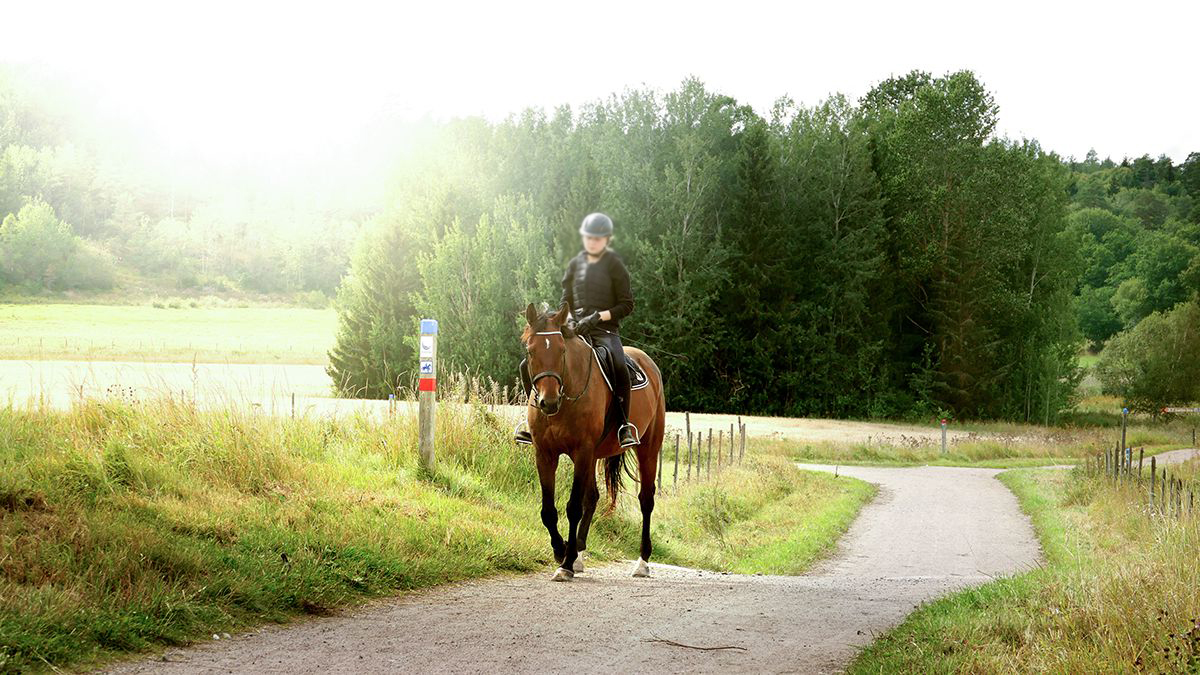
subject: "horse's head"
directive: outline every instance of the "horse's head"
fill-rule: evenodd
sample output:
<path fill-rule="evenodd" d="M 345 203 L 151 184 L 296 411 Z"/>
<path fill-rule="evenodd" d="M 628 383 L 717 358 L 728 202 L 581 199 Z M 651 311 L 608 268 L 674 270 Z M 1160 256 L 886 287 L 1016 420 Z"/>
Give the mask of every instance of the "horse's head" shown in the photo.
<path fill-rule="evenodd" d="M 563 376 L 566 366 L 566 341 L 575 336 L 567 324 L 569 309 L 566 303 L 555 313 L 538 314 L 533 304 L 528 304 L 525 315 L 528 324 L 521 337 L 527 350 L 528 368 L 536 395 L 536 406 L 547 415 L 557 414 L 561 405 L 564 391 Z"/>

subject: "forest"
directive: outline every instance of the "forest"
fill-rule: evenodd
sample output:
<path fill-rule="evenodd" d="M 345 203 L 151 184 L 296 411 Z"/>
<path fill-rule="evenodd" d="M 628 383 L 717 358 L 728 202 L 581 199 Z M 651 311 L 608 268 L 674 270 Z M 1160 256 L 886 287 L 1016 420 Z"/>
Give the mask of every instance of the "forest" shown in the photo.
<path fill-rule="evenodd" d="M 343 396 L 385 397 L 412 385 L 416 321 L 424 316 L 440 319 L 442 367 L 511 386 L 521 351 L 517 339 L 526 303 L 556 303 L 564 263 L 579 250 L 577 225 L 586 213 L 604 210 L 617 223 L 613 247 L 630 267 L 637 307 L 621 328 L 625 343 L 643 348 L 661 365 L 671 408 L 797 416 L 927 419 L 938 416 L 1053 422 L 1075 402 L 1084 352 L 1100 353 L 1095 369 L 1105 389 L 1141 409 L 1200 398 L 1194 354 L 1200 350 L 1200 152 L 1175 165 L 1169 157 L 1064 159 L 1032 139 L 1010 139 L 996 134 L 1000 112 L 989 89 L 969 71 L 936 76 L 921 71 L 881 81 L 857 101 L 838 95 L 809 106 L 782 97 L 766 115 L 693 79 L 668 92 L 632 88 L 576 109 L 527 110 L 498 123 L 472 117 L 430 124 L 386 173 L 387 199 L 355 208 L 306 209 L 302 203 L 271 207 L 253 195 L 232 202 L 196 192 L 185 195 L 129 177 L 38 109 L 15 79 L 0 77 L 0 290 L 14 297 L 138 287 L 187 291 L 333 295 L 341 324 L 328 369 Z"/>

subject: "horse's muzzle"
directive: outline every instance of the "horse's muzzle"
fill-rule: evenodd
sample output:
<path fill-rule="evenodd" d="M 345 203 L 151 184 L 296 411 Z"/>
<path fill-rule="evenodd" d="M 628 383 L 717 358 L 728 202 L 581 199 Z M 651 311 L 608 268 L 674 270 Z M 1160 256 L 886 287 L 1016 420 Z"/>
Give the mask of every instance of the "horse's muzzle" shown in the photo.
<path fill-rule="evenodd" d="M 539 399 L 537 406 L 541 412 L 548 416 L 552 416 L 558 413 L 561 407 L 561 399 L 557 397 L 551 400 L 544 398 Z"/>

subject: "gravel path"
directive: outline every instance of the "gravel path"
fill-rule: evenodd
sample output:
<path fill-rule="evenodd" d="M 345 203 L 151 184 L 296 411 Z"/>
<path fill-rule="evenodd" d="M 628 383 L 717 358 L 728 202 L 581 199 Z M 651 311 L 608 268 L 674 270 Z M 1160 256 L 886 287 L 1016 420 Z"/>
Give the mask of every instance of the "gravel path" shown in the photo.
<path fill-rule="evenodd" d="M 631 564 L 610 565 L 586 571 L 569 584 L 549 583 L 549 569 L 543 574 L 460 583 L 373 604 L 341 615 L 284 627 L 276 626 L 118 667 L 116 673 L 297 672 L 481 672 L 556 671 L 651 672 L 834 672 L 845 666 L 859 647 L 900 621 L 921 602 L 959 588 L 1030 568 L 1041 560 L 1034 533 L 1012 494 L 994 478 L 998 470 L 936 467 L 896 468 L 842 467 L 838 472 L 880 485 L 880 495 L 864 509 L 831 558 L 803 577 L 784 577 L 717 574 L 652 564 L 652 579 L 630 579 Z M 803 466 L 831 472 L 833 467 Z M 710 649 L 693 649 L 664 641 Z"/>
<path fill-rule="evenodd" d="M 1156 464 L 1159 466 L 1181 464 L 1188 461 L 1200 459 L 1200 449 L 1192 448 L 1163 452 L 1156 455 Z M 1150 460 L 1146 457 L 1144 465 L 1148 469 Z"/>

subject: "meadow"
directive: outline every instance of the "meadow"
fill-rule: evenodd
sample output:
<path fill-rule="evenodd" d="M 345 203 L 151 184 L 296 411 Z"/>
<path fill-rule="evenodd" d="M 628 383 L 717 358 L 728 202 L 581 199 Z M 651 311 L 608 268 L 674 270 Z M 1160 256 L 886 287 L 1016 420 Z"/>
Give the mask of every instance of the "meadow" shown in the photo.
<path fill-rule="evenodd" d="M 0 360 L 30 360 L 239 363 L 248 364 L 326 364 L 326 352 L 333 344 L 337 321 L 335 310 L 277 306 L 241 306 L 223 302 L 174 299 L 140 305 L 30 304 L 0 304 Z"/>
<path fill-rule="evenodd" d="M 213 634 L 332 611 L 372 598 L 471 577 L 539 571 L 549 576 L 553 563 L 547 536 L 540 523 L 532 455 L 511 445 L 508 425 L 480 406 L 442 406 L 438 416 L 439 447 L 436 471 L 427 474 L 416 465 L 414 416 L 289 419 L 240 410 L 203 411 L 177 401 L 99 400 L 65 410 L 0 408 L 0 672 L 89 667 L 126 653 L 182 644 Z M 707 482 L 684 481 L 661 494 L 654 514 L 654 561 L 729 571 L 796 574 L 827 553 L 875 490 L 864 482 L 797 470 L 783 455 L 751 443 L 743 464 L 717 471 Z M 614 513 L 598 514 L 589 543 L 590 562 L 636 557 L 641 520 L 631 487 Z"/>

